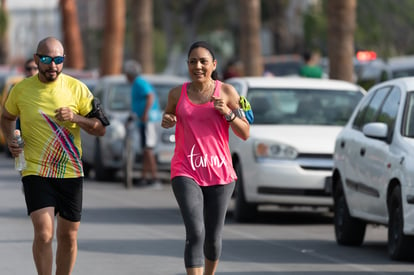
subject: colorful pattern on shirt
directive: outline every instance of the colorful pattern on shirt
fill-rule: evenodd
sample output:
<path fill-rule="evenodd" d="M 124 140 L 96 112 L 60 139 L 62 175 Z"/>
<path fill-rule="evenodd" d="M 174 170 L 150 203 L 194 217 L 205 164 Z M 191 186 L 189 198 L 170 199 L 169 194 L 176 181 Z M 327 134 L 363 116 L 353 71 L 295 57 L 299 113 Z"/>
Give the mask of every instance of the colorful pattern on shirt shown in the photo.
<path fill-rule="evenodd" d="M 45 150 L 43 156 L 41 156 L 42 162 L 41 169 L 39 174 L 40 176 L 62 178 L 66 171 L 67 163 L 70 162 L 74 168 L 74 170 L 78 177 L 82 176 L 83 167 L 82 165 L 80 153 L 76 147 L 74 143 L 74 137 L 68 130 L 63 127 L 61 127 L 46 115 L 41 112 L 42 115 L 54 133 L 55 134 L 54 138 L 48 141 L 45 145 L 45 149 L 50 148 L 56 148 L 56 151 Z"/>

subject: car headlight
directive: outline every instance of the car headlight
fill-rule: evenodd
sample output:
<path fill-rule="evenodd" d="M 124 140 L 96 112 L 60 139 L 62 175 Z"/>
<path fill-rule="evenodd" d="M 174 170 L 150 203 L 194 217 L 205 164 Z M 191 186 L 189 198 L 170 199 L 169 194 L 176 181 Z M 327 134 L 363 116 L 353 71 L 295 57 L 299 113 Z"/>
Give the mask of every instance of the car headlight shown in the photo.
<path fill-rule="evenodd" d="M 169 144 L 170 143 L 175 143 L 175 134 L 173 133 L 162 133 L 161 138 L 162 142 L 165 143 Z"/>
<path fill-rule="evenodd" d="M 291 160 L 296 158 L 298 154 L 295 148 L 291 146 L 281 143 L 270 141 L 266 141 L 262 140 L 260 141 L 256 141 L 254 145 L 254 149 L 255 157 L 258 158 L 284 159 Z"/>
<path fill-rule="evenodd" d="M 107 127 L 106 134 L 107 137 L 109 141 L 123 140 L 125 136 L 125 128 L 123 124 L 119 123 L 114 123 L 110 122 L 112 123 Z"/>

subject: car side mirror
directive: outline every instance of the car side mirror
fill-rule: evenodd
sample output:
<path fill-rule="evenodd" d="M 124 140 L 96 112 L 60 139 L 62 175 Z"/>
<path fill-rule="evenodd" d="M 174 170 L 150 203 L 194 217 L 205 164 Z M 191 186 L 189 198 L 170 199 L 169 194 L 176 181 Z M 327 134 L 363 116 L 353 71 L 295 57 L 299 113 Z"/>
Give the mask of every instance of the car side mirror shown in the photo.
<path fill-rule="evenodd" d="M 373 138 L 384 140 L 386 140 L 388 136 L 388 128 L 387 124 L 379 122 L 374 122 L 372 123 L 368 123 L 363 126 L 362 131 L 364 135 L 368 137 Z"/>

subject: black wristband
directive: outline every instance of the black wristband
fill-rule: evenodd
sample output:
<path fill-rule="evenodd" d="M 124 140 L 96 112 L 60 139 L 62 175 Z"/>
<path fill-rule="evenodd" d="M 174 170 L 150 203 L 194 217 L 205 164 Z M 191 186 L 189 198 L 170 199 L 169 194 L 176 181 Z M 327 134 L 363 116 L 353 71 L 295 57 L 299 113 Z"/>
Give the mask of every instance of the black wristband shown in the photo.
<path fill-rule="evenodd" d="M 234 121 L 237 116 L 235 115 L 237 114 L 232 113 L 232 117 L 230 119 L 226 120 L 228 119 L 225 120 L 230 123 L 230 122 Z"/>

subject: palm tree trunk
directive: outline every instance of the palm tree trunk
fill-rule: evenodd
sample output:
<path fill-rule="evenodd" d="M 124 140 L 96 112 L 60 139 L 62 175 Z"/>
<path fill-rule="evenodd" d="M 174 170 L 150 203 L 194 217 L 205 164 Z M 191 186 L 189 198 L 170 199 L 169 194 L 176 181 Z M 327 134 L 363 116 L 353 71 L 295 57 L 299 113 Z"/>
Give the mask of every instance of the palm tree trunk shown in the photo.
<path fill-rule="evenodd" d="M 150 74 L 154 72 L 153 43 L 153 4 L 152 0 L 136 0 L 132 2 L 132 8 L 135 15 L 133 26 L 133 39 L 135 47 L 133 53 L 136 60 L 140 62 L 144 73 Z"/>
<path fill-rule="evenodd" d="M 77 6 L 75 0 L 60 0 L 60 4 L 62 16 L 63 38 L 63 42 L 65 46 L 65 67 L 77 69 L 83 69 L 85 65 L 84 57 L 83 46 L 78 19 L 77 12 Z"/>
<path fill-rule="evenodd" d="M 260 0 L 240 0 L 240 6 L 241 10 L 240 11 L 241 24 L 240 29 L 240 43 L 241 45 L 240 49 L 241 59 L 243 63 L 244 69 L 244 74 L 247 76 L 259 76 L 263 74 L 263 66 L 262 61 L 260 32 L 261 30 L 261 17 Z"/>
<path fill-rule="evenodd" d="M 330 79 L 338 79 L 352 82 L 354 81 L 353 76 L 354 36 L 356 25 L 356 0 L 328 0 L 328 50 Z"/>
<path fill-rule="evenodd" d="M 102 52 L 100 68 L 100 72 L 102 76 L 119 74 L 122 72 L 122 68 L 124 48 L 125 26 L 126 5 L 125 0 L 105 0 L 105 15 L 104 38 L 104 42 Z"/>

